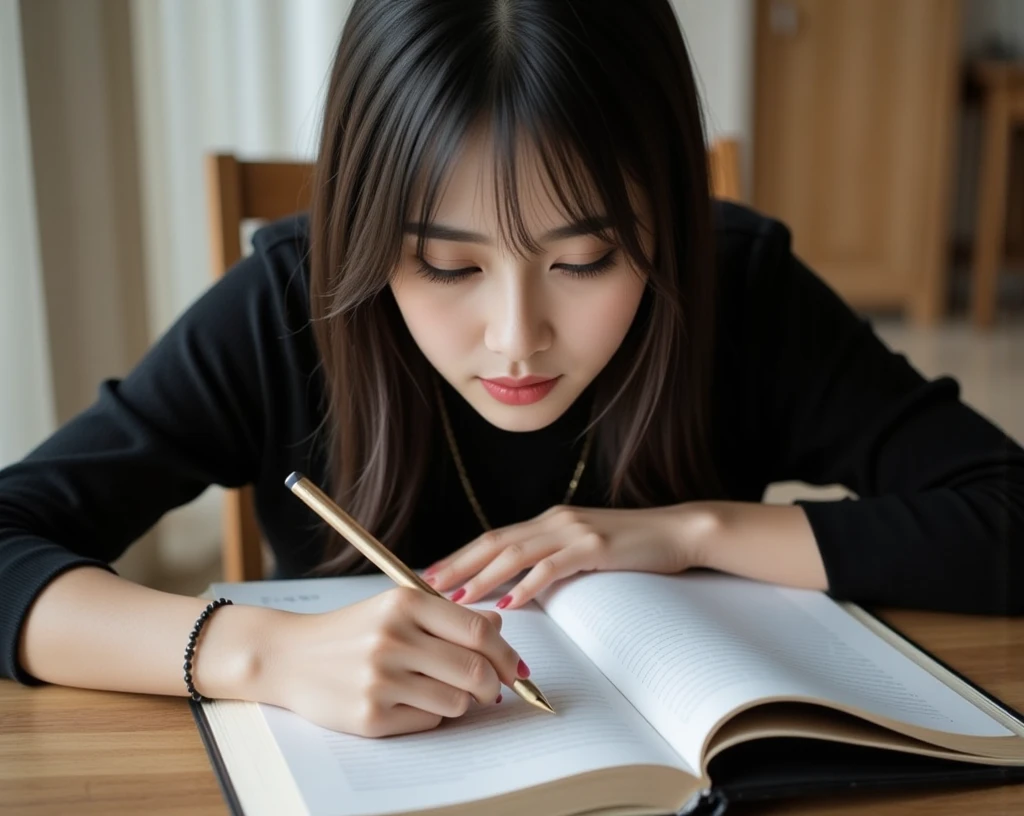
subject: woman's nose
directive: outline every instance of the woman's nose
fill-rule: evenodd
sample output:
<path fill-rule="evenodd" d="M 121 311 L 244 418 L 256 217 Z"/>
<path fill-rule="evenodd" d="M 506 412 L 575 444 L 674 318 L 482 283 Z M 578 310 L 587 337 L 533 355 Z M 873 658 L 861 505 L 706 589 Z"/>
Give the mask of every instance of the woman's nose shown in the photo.
<path fill-rule="evenodd" d="M 513 362 L 525 361 L 537 353 L 550 348 L 554 333 L 547 316 L 543 301 L 543 296 L 538 287 L 519 279 L 506 284 L 500 291 L 494 291 L 495 301 L 492 305 L 485 333 L 485 344 L 490 351 L 500 354 Z"/>

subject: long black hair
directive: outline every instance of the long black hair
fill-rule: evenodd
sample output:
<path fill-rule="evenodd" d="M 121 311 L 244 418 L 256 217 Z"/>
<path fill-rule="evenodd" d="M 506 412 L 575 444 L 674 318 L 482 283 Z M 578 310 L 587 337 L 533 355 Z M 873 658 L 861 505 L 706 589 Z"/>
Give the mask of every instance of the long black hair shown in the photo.
<path fill-rule="evenodd" d="M 314 183 L 310 225 L 311 309 L 325 379 L 333 493 L 338 502 L 391 547 L 399 545 L 408 528 L 426 468 L 430 424 L 435 421 L 429 365 L 405 326 L 388 285 L 399 260 L 405 222 L 429 223 L 442 185 L 472 127 L 483 123 L 493 143 L 501 231 L 510 245 L 524 251 L 534 249 L 520 213 L 516 166 L 523 138 L 538 152 L 559 204 L 570 221 L 593 214 L 586 203 L 588 189 L 598 193 L 611 223 L 605 236 L 619 244 L 649 281 L 636 317 L 620 348 L 594 382 L 595 457 L 609 484 L 608 505 L 652 506 L 712 495 L 716 481 L 708 445 L 713 331 L 713 255 L 708 173 L 701 112 L 687 48 L 668 0 L 356 0 L 344 27 L 331 72 Z M 655 247 L 652 258 L 642 252 L 630 182 L 644 192 L 652 210 Z M 359 556 L 339 537 L 332 538 L 319 572 L 341 571 Z"/>

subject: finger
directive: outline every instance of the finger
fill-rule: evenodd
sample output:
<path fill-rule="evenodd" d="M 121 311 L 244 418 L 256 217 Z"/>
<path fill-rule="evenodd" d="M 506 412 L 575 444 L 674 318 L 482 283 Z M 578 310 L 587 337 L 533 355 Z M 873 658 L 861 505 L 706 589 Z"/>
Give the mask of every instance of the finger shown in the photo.
<path fill-rule="evenodd" d="M 441 717 L 454 718 L 462 716 L 470 709 L 474 700 L 483 704 L 493 704 L 500 693 L 500 685 L 495 674 L 495 693 L 482 701 L 473 694 L 462 688 L 448 684 L 428 675 L 411 672 L 405 673 L 393 692 L 393 703 L 404 704 Z"/>
<path fill-rule="evenodd" d="M 438 726 L 442 720 L 442 716 L 434 714 L 416 707 L 403 704 L 398 704 L 389 710 L 386 715 L 374 722 L 373 726 L 362 735 L 372 737 L 384 737 L 408 733 L 413 733 L 432 730 Z"/>
<path fill-rule="evenodd" d="M 500 615 L 496 612 L 485 610 L 474 609 L 475 613 L 485 616 L 500 633 L 503 623 L 503 621 Z"/>
<path fill-rule="evenodd" d="M 559 506 L 552 506 L 539 515 L 531 519 L 486 532 L 472 541 L 445 557 L 431 564 L 424 572 L 424 576 L 434 577 L 450 567 L 469 552 L 484 545 L 487 541 L 508 536 L 514 536 L 514 531 L 524 527 L 548 520 L 558 515 Z"/>
<path fill-rule="evenodd" d="M 495 530 L 489 530 L 469 542 L 448 555 L 432 564 L 424 571 L 424 575 L 433 578 L 442 573 L 456 561 L 475 549 L 485 545 L 489 541 L 511 528 L 506 527 Z"/>
<path fill-rule="evenodd" d="M 526 569 L 565 546 L 566 533 L 562 531 L 540 535 L 528 540 L 514 543 L 508 546 L 477 574 L 473 576 L 463 584 L 464 594 L 458 599 L 462 604 L 472 603 L 485 596 L 494 589 L 514 578 Z"/>
<path fill-rule="evenodd" d="M 501 528 L 490 530 L 452 554 L 432 565 L 424 573 L 427 581 L 439 591 L 444 591 L 463 582 L 476 573 L 507 547 L 528 539 L 542 532 L 558 528 L 562 523 L 563 508 L 555 505 L 534 518 Z"/>
<path fill-rule="evenodd" d="M 470 576 L 478 572 L 507 546 L 522 537 L 522 523 L 502 528 L 490 530 L 437 564 L 427 577 L 428 582 L 440 592 L 445 592 L 452 587 L 460 584 Z"/>
<path fill-rule="evenodd" d="M 480 540 L 479 536 L 448 555 L 436 561 L 427 567 L 423 572 L 423 576 L 433 578 L 439 572 L 451 564 L 454 559 L 459 557 L 471 548 L 477 545 Z"/>
<path fill-rule="evenodd" d="M 433 681 L 437 686 L 421 686 L 422 693 L 434 693 L 434 707 L 427 709 L 446 716 L 459 716 L 464 713 L 471 697 L 481 704 L 492 703 L 501 690 L 501 681 L 495 668 L 488 659 L 478 652 L 421 631 L 413 637 L 412 648 L 404 653 L 401 667 L 409 673 L 417 673 Z M 395 697 L 401 701 L 412 703 L 409 699 Z M 437 709 L 438 704 L 446 707 L 444 711 Z"/>
<path fill-rule="evenodd" d="M 555 582 L 579 572 L 592 571 L 599 567 L 599 555 L 597 546 L 588 544 L 578 544 L 557 551 L 539 560 L 526 575 L 507 595 L 512 599 L 501 607 L 507 609 L 518 608 L 532 600 L 543 590 Z"/>
<path fill-rule="evenodd" d="M 489 618 L 471 609 L 465 608 L 438 597 L 420 593 L 421 597 L 411 610 L 411 616 L 421 630 L 440 639 L 480 654 L 487 659 L 501 680 L 509 686 L 515 680 L 520 659 L 518 654 L 501 636 Z"/>

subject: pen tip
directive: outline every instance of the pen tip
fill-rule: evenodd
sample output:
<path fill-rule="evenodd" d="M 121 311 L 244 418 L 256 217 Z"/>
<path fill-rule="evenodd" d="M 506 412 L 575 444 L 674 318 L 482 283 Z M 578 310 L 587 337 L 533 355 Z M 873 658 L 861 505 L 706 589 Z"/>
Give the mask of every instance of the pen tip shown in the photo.
<path fill-rule="evenodd" d="M 555 711 L 538 687 L 532 681 L 517 678 L 514 682 L 512 687 L 520 697 L 532 705 L 540 709 L 554 715 Z"/>
<path fill-rule="evenodd" d="M 304 477 L 300 472 L 294 471 L 285 479 L 285 484 L 290 490 Z"/>

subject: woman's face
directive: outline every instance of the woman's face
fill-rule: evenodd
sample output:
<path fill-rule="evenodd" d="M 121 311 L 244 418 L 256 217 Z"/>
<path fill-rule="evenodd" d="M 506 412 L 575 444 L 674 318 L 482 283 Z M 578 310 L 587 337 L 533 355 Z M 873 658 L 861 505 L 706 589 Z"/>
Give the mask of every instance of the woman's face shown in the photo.
<path fill-rule="evenodd" d="M 509 431 L 532 431 L 549 425 L 565 411 L 610 360 L 631 325 L 645 287 L 645 280 L 629 263 L 622 249 L 598 238 L 585 226 L 568 224 L 548 196 L 545 178 L 529 160 L 520 165 L 521 210 L 526 227 L 543 251 L 523 258 L 499 243 L 490 148 L 481 138 L 470 139 L 442 194 L 435 219 L 428 227 L 422 262 L 416 255 L 415 230 L 405 234 L 402 257 L 391 285 L 397 304 L 416 343 L 439 373 L 491 424 Z M 650 232 L 642 230 L 646 254 L 650 257 Z M 639 197 L 641 223 L 651 223 Z"/>

